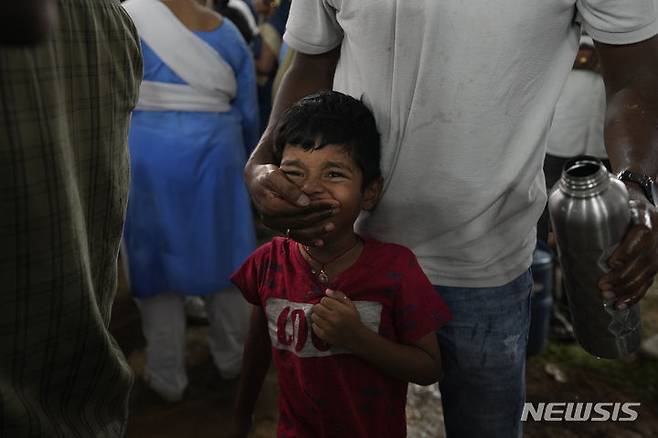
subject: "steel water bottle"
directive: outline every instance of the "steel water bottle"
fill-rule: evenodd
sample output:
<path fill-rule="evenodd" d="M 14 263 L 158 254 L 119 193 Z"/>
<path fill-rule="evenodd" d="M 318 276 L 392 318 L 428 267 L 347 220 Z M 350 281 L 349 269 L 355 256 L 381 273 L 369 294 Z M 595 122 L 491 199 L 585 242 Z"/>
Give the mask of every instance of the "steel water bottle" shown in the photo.
<path fill-rule="evenodd" d="M 631 220 L 628 204 L 628 193 L 624 184 L 613 176 L 597 158 L 586 156 L 581 156 L 570 160 L 565 164 L 561 178 L 549 196 L 549 213 L 557 242 L 559 258 L 573 322 L 576 339 L 585 350 L 599 358 L 618 358 L 637 350 L 640 344 L 640 317 L 638 304 L 621 311 L 613 307 L 614 300 L 605 301 L 597 284 L 600 277 L 609 270 L 607 260 L 628 230 Z"/>

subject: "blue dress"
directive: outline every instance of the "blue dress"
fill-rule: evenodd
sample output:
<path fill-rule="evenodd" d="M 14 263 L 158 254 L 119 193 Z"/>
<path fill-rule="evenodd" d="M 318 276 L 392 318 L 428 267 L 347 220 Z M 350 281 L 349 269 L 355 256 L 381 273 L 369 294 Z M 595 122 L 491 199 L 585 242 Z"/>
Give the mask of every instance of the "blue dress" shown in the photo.
<path fill-rule="evenodd" d="M 169 111 L 137 111 L 133 113 L 129 136 L 131 160 L 131 187 L 124 234 L 132 293 L 135 297 L 145 298 L 164 292 L 176 292 L 187 295 L 204 295 L 217 292 L 229 286 L 229 276 L 255 250 L 256 242 L 250 202 L 243 180 L 243 169 L 248 155 L 258 140 L 259 124 L 254 64 L 251 53 L 236 27 L 225 18 L 218 28 L 209 32 L 194 32 L 197 36 L 212 46 L 232 68 L 237 79 L 238 89 L 229 111 L 224 113 Z M 144 79 L 153 81 L 185 84 L 142 40 L 144 63 Z"/>

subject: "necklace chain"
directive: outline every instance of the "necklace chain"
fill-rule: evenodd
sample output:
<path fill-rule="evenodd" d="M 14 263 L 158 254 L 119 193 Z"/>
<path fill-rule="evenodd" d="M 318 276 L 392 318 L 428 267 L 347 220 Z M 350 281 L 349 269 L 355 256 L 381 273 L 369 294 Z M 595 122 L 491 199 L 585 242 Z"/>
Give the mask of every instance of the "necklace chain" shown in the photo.
<path fill-rule="evenodd" d="M 326 267 L 337 261 L 346 255 L 354 249 L 360 242 L 361 244 L 361 239 L 357 237 L 357 239 L 355 243 L 344 251 L 328 261 L 323 263 L 313 256 L 310 252 L 310 248 L 305 245 L 303 247 L 304 251 L 309 258 L 317 264 L 321 267 L 317 270 L 312 268 L 311 271 L 317 277 L 320 282 L 324 283 L 328 283 L 329 277 L 325 270 Z"/>

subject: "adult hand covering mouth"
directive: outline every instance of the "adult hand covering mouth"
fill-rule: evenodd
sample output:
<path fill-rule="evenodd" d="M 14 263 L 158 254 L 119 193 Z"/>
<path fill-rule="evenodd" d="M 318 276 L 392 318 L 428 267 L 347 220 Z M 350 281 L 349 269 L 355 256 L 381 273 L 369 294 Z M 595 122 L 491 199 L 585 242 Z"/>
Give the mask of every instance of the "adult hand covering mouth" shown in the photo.
<path fill-rule="evenodd" d="M 323 237 L 336 226 L 329 219 L 338 212 L 341 206 L 336 201 L 324 200 L 312 200 L 287 178 L 275 163 L 274 150 L 274 131 L 277 120 L 287 108 L 302 97 L 324 89 L 332 89 L 333 76 L 339 57 L 339 47 L 326 53 L 315 55 L 299 53 L 295 58 L 289 70 L 282 81 L 282 89 L 274 104 L 269 124 L 256 148 L 249 159 L 244 172 L 247 188 L 265 226 L 283 233 L 303 244 L 311 246 L 320 246 L 324 244 Z"/>
<path fill-rule="evenodd" d="M 269 228 L 280 231 L 289 237 L 308 246 L 320 246 L 324 244 L 323 237 L 336 227 L 329 219 L 340 210 L 340 203 L 332 199 L 320 199 L 312 200 L 297 187 L 275 164 L 254 164 L 245 170 L 247 185 L 253 201 L 262 218 L 263 224 Z"/>

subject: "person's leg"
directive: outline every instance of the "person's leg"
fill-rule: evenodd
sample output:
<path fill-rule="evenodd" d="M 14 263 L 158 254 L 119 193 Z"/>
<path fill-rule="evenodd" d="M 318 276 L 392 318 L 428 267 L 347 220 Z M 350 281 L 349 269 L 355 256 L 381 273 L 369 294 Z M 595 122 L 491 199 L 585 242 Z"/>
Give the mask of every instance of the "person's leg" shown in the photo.
<path fill-rule="evenodd" d="M 184 297 L 174 293 L 163 293 L 150 298 L 137 300 L 141 315 L 144 335 L 147 341 L 146 352 L 146 364 L 144 372 L 144 376 L 148 385 L 165 400 L 172 402 L 181 400 L 184 391 L 188 383 L 188 379 L 185 370 L 185 328 Z"/>
<path fill-rule="evenodd" d="M 436 286 L 453 315 L 452 321 L 437 332 L 442 356 L 444 376 L 440 384 L 447 438 L 521 438 L 522 430 L 520 419 L 525 399 L 525 371 L 526 349 L 530 317 L 530 293 L 532 286 L 532 278 L 529 271 L 506 285 L 493 288 L 460 288 Z"/>
<path fill-rule="evenodd" d="M 250 306 L 236 287 L 231 287 L 206 297 L 206 302 L 209 324 L 209 347 L 215 363 L 222 377 L 228 379 L 237 377 L 241 368 L 243 348 L 249 325 Z"/>

